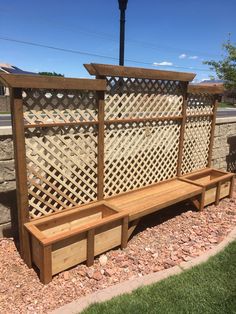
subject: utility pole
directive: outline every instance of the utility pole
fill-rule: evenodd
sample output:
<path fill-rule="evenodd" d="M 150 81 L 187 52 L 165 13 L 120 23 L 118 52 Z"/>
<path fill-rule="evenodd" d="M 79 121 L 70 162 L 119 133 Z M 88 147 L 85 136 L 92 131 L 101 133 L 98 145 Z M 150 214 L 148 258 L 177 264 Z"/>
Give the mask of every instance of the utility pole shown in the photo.
<path fill-rule="evenodd" d="M 124 64 L 124 48 L 125 42 L 124 44 L 125 38 L 125 13 L 127 6 L 128 0 L 118 0 L 119 4 L 120 16 L 120 46 L 119 61 L 119 65 L 123 66 Z"/>

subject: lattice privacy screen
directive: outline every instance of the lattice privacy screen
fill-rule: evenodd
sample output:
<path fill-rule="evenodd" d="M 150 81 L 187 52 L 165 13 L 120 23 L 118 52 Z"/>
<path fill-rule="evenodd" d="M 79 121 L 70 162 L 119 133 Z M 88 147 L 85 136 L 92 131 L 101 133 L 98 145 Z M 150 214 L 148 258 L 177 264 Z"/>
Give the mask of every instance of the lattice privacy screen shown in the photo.
<path fill-rule="evenodd" d="M 108 197 L 175 177 L 177 173 L 178 151 L 179 145 L 180 131 L 184 89 L 183 83 L 178 81 L 169 81 L 131 78 L 107 77 L 107 92 L 105 100 L 105 141 L 104 196 Z"/>
<path fill-rule="evenodd" d="M 64 90 L 32 88 L 22 88 L 24 119 L 24 127 L 29 208 L 30 218 L 35 218 L 78 205 L 87 203 L 137 189 L 155 183 L 176 177 L 180 173 L 185 174 L 208 166 L 209 150 L 212 134 L 212 123 L 214 115 L 214 106 L 215 96 L 208 94 L 189 94 L 187 104 L 184 98 L 186 94 L 186 82 L 182 81 L 115 77 L 106 77 L 107 87 L 104 100 L 101 104 L 100 92 L 83 90 Z M 186 111 L 186 124 L 183 123 Z M 100 106 L 104 106 L 104 113 Z M 182 147 L 183 154 L 179 154 Z M 99 155 L 104 153 L 104 158 Z"/>
<path fill-rule="evenodd" d="M 26 125 L 25 136 L 28 180 L 29 206 L 30 218 L 34 218 L 77 205 L 90 202 L 97 199 L 97 138 L 98 136 L 97 125 L 92 123 L 97 121 L 98 115 L 96 92 L 57 90 L 24 89 L 23 94 L 23 99 L 24 117 Z M 76 123 L 90 122 L 90 125 L 83 125 Z M 68 123 L 62 127 L 60 123 Z"/>
<path fill-rule="evenodd" d="M 208 166 L 208 160 L 210 144 L 213 116 L 214 107 L 215 101 L 215 96 L 210 94 L 202 94 L 189 94 L 188 96 L 187 109 L 186 107 L 187 119 L 185 128 L 184 141 L 183 153 L 182 168 L 182 174 L 186 174 L 193 171 L 204 168 Z"/>

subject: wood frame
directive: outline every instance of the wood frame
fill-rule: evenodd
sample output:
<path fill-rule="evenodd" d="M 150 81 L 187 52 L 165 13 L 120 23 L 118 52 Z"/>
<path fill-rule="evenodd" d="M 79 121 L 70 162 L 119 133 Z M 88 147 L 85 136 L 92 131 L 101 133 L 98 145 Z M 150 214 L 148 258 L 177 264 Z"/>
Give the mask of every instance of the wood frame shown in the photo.
<path fill-rule="evenodd" d="M 12 126 L 14 146 L 15 165 L 16 177 L 16 183 L 17 199 L 19 234 L 20 249 L 20 253 L 22 257 L 28 266 L 31 267 L 31 259 L 29 247 L 29 240 L 28 235 L 24 228 L 24 224 L 29 221 L 28 204 L 27 178 L 26 163 L 25 142 L 23 120 L 22 90 L 19 88 L 14 88 L 10 90 L 11 100 Z"/>
<path fill-rule="evenodd" d="M 234 174 L 211 168 L 207 168 L 195 173 L 188 174 L 180 178 L 184 181 L 204 188 L 204 195 L 202 195 L 202 203 L 199 209 L 202 210 L 204 206 L 214 203 L 218 206 L 220 199 L 227 197 L 232 197 L 233 182 L 234 178 Z"/>
<path fill-rule="evenodd" d="M 25 228 L 29 232 L 31 240 L 31 249 L 33 261 L 40 270 L 40 280 L 45 284 L 49 283 L 52 279 L 52 275 L 57 273 L 68 268 L 68 260 L 64 266 L 57 252 L 59 246 L 59 251 L 73 250 L 73 246 L 77 245 L 78 238 L 84 238 L 87 243 L 81 244 L 86 251 L 86 255 L 77 257 L 80 253 L 76 250 L 71 257 L 71 267 L 79 262 L 86 260 L 88 266 L 92 265 L 94 260 L 94 256 L 114 247 L 119 245 L 123 248 L 127 247 L 128 235 L 128 217 L 127 213 L 117 211 L 114 207 L 109 206 L 106 202 L 97 202 L 97 204 L 85 206 L 82 208 L 76 208 L 66 212 L 57 213 L 53 215 L 29 222 L 25 224 Z M 105 216 L 98 219 L 93 216 L 100 212 Z M 107 238 L 102 243 L 98 243 L 97 237 Z M 77 226 L 68 225 L 81 220 L 82 222 Z M 109 238 L 110 233 L 113 233 L 113 237 Z M 106 216 L 107 209 L 110 216 Z"/>
<path fill-rule="evenodd" d="M 96 254 L 96 245 L 97 230 L 106 230 L 107 224 L 109 230 L 115 229 L 114 224 L 119 223 L 121 233 L 116 243 L 122 248 L 126 247 L 128 239 L 141 217 L 155 211 L 185 199 L 192 198 L 200 210 L 208 203 L 207 199 L 210 188 L 214 188 L 215 197 L 214 201 L 217 205 L 221 198 L 227 196 L 231 197 L 233 192 L 233 174 L 223 173 L 216 179 L 205 184 L 201 184 L 193 180 L 194 176 L 203 176 L 207 173 L 217 171 L 211 168 L 210 169 L 214 134 L 217 104 L 217 96 L 212 113 L 201 113 L 187 114 L 188 93 L 217 95 L 222 93 L 222 88 L 216 87 L 188 85 L 189 81 L 196 76 L 192 73 L 184 73 L 107 65 L 96 64 L 84 65 L 91 75 L 96 75 L 96 79 L 74 79 L 53 77 L 26 75 L 0 74 L 0 81 L 11 89 L 11 105 L 16 168 L 17 196 L 20 246 L 20 254 L 30 268 L 33 260 L 40 270 L 40 278 L 42 282 L 48 283 L 56 272 L 53 268 L 53 254 L 56 245 L 60 247 L 75 237 L 83 235 L 86 240 L 86 258 L 81 258 L 80 262 L 86 260 L 88 266 L 92 265 Z M 29 221 L 29 209 L 27 182 L 26 151 L 25 146 L 25 131 L 53 127 L 78 126 L 84 127 L 97 126 L 98 131 L 97 138 L 97 199 L 89 205 L 77 205 L 73 202 L 74 208 L 65 208 L 62 212 Z M 104 140 L 105 126 L 115 124 L 157 122 L 174 121 L 180 124 L 180 135 L 178 145 L 178 159 L 175 178 L 144 187 L 123 194 L 131 198 L 137 193 L 146 197 L 149 204 L 143 211 L 129 212 L 129 201 L 126 209 L 115 205 L 120 196 L 111 197 L 104 201 Z M 112 76 L 122 78 L 131 78 L 147 80 L 179 82 L 182 87 L 183 104 L 181 113 L 169 116 L 145 117 L 105 119 L 105 104 L 106 78 Z M 97 96 L 98 119 L 93 121 L 62 122 L 24 123 L 22 93 L 23 89 L 43 89 L 47 90 L 54 89 L 61 91 L 66 90 L 83 90 L 94 91 Z M 195 118 L 210 117 L 212 122 L 211 129 L 207 168 L 193 173 L 182 176 L 182 167 L 186 120 L 191 117 Z M 58 235 L 47 237 L 39 229 L 40 225 L 53 223 L 60 217 L 66 222 L 75 213 L 85 212 L 89 215 L 98 206 L 106 207 L 115 212 L 113 216 L 87 224 L 66 232 L 62 232 Z M 177 190 L 170 190 L 172 196 L 165 198 L 161 192 L 160 197 L 164 199 L 162 204 L 153 204 L 146 195 L 147 191 L 153 188 L 156 192 L 166 184 L 170 187 L 172 183 L 179 185 L 182 180 L 190 190 L 179 197 Z M 113 248 L 113 244 L 100 243 L 100 252 Z M 223 184 L 229 184 L 227 192 L 221 193 Z"/>

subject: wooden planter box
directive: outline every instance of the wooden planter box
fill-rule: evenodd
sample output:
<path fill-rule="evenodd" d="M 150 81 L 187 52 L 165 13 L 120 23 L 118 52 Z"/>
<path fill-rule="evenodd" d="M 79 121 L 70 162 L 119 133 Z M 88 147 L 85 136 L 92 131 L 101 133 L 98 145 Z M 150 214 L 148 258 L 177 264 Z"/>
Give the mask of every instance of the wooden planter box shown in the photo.
<path fill-rule="evenodd" d="M 40 280 L 45 284 L 52 280 L 52 276 L 58 273 L 82 262 L 86 260 L 88 266 L 93 264 L 94 256 L 113 248 L 121 245 L 122 248 L 126 247 L 128 238 L 128 215 L 109 206 L 104 202 L 100 202 L 95 204 L 78 208 L 68 210 L 45 217 L 36 220 L 25 224 L 25 227 L 28 232 L 30 237 L 32 262 L 37 266 L 40 271 Z"/>
<path fill-rule="evenodd" d="M 225 172 L 219 170 L 211 169 L 205 169 L 205 170 L 191 174 L 185 175 L 183 178 L 188 181 L 198 185 L 204 187 L 202 205 L 202 207 L 212 203 L 218 204 L 220 199 L 228 196 L 232 198 L 233 182 L 234 174 Z"/>

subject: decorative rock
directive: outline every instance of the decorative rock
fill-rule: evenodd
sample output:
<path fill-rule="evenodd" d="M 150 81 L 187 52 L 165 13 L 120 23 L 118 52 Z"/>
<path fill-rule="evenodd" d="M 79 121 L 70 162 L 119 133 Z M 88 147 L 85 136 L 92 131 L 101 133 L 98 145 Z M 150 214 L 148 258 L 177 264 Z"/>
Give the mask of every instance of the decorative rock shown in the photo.
<path fill-rule="evenodd" d="M 79 270 L 78 273 L 80 276 L 85 277 L 86 276 L 86 272 L 83 270 Z"/>
<path fill-rule="evenodd" d="M 104 272 L 105 275 L 109 277 L 112 277 L 114 273 L 114 270 L 112 269 L 105 269 Z"/>
<path fill-rule="evenodd" d="M 86 273 L 87 277 L 91 279 L 92 277 L 93 279 L 94 271 L 95 270 L 90 269 L 88 269 Z"/>
<path fill-rule="evenodd" d="M 108 259 L 106 255 L 104 254 L 99 257 L 99 261 L 100 265 L 104 267 L 107 263 Z"/>
<path fill-rule="evenodd" d="M 63 276 L 65 280 L 69 280 L 70 276 L 68 271 L 64 272 L 64 275 Z"/>
<path fill-rule="evenodd" d="M 102 272 L 97 271 L 95 272 L 94 273 L 92 278 L 98 281 L 100 281 L 103 277 L 101 273 Z"/>

